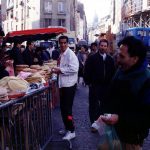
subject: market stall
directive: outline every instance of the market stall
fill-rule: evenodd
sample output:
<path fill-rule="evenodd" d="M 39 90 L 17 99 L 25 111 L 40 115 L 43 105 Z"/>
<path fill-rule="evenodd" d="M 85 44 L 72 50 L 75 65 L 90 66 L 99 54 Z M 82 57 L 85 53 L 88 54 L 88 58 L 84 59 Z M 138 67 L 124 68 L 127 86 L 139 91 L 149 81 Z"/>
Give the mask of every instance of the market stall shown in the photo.
<path fill-rule="evenodd" d="M 54 76 L 51 73 L 51 68 L 58 64 L 56 61 L 52 61 L 45 63 L 41 66 L 37 65 L 30 66 L 24 65 L 18 65 L 16 69 L 17 73 L 15 73 L 16 76 L 3 77 L 0 81 L 0 149 L 4 150 L 8 148 L 8 149 L 21 150 L 39 150 L 44 149 L 47 143 L 51 140 L 52 136 L 52 109 L 56 104 L 58 100 L 58 94 L 57 79 L 52 77 Z M 67 31 L 63 28 L 45 28 L 43 29 L 38 29 L 19 31 L 15 31 L 7 34 L 4 39 L 4 43 L 7 42 L 14 42 L 17 40 L 25 41 L 26 40 L 31 40 L 48 39 Z"/>

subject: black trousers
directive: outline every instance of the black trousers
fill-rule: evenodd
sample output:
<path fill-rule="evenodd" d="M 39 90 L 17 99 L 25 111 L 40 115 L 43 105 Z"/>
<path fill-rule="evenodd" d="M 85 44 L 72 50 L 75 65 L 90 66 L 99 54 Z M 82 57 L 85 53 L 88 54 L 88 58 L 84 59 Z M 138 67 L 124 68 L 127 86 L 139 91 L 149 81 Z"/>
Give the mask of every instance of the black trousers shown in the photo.
<path fill-rule="evenodd" d="M 89 87 L 89 115 L 91 124 L 96 120 L 97 120 L 100 115 L 102 114 L 102 110 L 100 109 L 100 105 L 103 100 L 104 100 L 106 95 L 107 89 L 108 86 L 102 85 L 92 85 L 90 86 Z"/>
<path fill-rule="evenodd" d="M 62 118 L 63 122 L 65 126 L 66 130 L 73 131 L 75 130 L 73 119 L 72 110 L 73 102 L 75 94 L 76 88 L 76 83 L 74 86 L 68 87 L 63 87 L 59 89 L 60 91 L 60 106 Z"/>

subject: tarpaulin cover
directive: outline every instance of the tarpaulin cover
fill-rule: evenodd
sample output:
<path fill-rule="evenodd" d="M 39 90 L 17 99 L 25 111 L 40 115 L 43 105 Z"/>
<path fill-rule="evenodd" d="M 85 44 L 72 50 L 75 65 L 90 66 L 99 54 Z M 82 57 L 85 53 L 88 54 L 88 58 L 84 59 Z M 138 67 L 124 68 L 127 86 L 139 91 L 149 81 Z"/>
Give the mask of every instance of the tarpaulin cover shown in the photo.
<path fill-rule="evenodd" d="M 16 31 L 8 32 L 6 36 L 5 35 L 4 40 L 5 44 L 6 42 L 10 43 L 20 41 L 20 42 L 27 41 L 43 40 L 47 40 L 55 37 L 60 34 L 67 32 L 68 31 L 64 28 L 62 27 L 58 27 L 56 28 L 46 28 L 34 29 L 24 30 Z"/>

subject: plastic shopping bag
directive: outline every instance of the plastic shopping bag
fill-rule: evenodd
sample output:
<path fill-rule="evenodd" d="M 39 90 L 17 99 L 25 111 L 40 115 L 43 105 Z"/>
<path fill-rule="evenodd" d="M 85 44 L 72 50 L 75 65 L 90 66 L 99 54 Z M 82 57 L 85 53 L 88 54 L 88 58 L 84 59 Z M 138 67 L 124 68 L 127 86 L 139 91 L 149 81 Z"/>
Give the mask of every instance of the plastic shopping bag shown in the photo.
<path fill-rule="evenodd" d="M 98 146 L 98 150 L 122 150 L 121 142 L 120 141 L 116 133 L 115 128 L 111 125 L 107 125 L 106 123 L 104 127 L 104 123 L 102 127 L 104 128 L 105 133 L 100 135 L 100 138 Z"/>

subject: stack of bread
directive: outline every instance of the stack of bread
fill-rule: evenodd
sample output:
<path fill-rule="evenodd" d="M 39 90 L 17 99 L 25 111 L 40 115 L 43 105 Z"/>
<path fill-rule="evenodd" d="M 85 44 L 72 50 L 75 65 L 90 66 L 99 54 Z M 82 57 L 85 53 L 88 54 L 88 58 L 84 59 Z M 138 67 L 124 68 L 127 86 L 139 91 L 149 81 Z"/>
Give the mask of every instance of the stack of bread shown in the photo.
<path fill-rule="evenodd" d="M 44 75 L 42 75 L 38 72 L 34 73 L 33 73 L 25 79 L 27 82 L 32 83 L 38 83 L 43 81 L 41 80 L 45 78 Z"/>
<path fill-rule="evenodd" d="M 50 79 L 51 75 L 51 70 L 49 66 L 47 65 L 43 65 L 42 67 L 42 71 L 46 72 L 45 73 L 45 80 L 48 81 Z"/>
<path fill-rule="evenodd" d="M 6 88 L 0 86 L 0 101 L 6 101 L 10 98 L 8 98 L 8 93 Z"/>
<path fill-rule="evenodd" d="M 46 81 L 48 81 L 49 77 L 50 79 L 51 74 L 50 69 L 48 65 L 38 66 L 40 65 L 31 65 L 29 69 L 25 69 L 22 71 L 28 72 L 28 71 L 32 73 L 32 74 L 28 76 L 25 80 L 29 82 L 30 83 L 36 83 Z"/>
<path fill-rule="evenodd" d="M 49 67 L 51 70 L 52 68 L 57 66 L 57 61 L 54 60 L 48 63 L 44 63 L 44 65 L 50 66 Z"/>
<path fill-rule="evenodd" d="M 25 65 L 21 64 L 23 65 L 16 65 L 15 71 L 17 75 L 21 70 L 22 72 L 24 69 L 29 68 L 29 65 Z"/>
<path fill-rule="evenodd" d="M 9 77 L 5 77 L 0 80 L 0 86 L 7 89 L 7 92 L 16 91 L 22 91 L 26 92 L 28 90 L 29 84 L 27 81 L 18 77 L 12 76 L 7 76 Z"/>
<path fill-rule="evenodd" d="M 29 72 L 33 73 L 38 72 L 36 71 L 38 70 L 29 68 L 25 68 L 21 71 L 25 72 Z"/>
<path fill-rule="evenodd" d="M 20 71 L 20 73 L 26 73 L 24 72 L 32 73 L 26 78 L 22 78 L 24 79 L 28 82 L 31 83 L 35 83 L 47 81 L 51 78 L 51 68 L 55 67 L 56 65 L 57 67 L 57 61 L 53 61 L 49 63 L 45 63 L 43 66 L 37 65 L 32 65 L 24 68 L 22 67 L 26 65 L 18 65 L 18 67 L 17 71 Z M 19 72 L 18 75 L 19 77 Z"/>
<path fill-rule="evenodd" d="M 40 70 L 42 69 L 40 65 L 31 65 L 30 67 L 31 69 Z"/>

